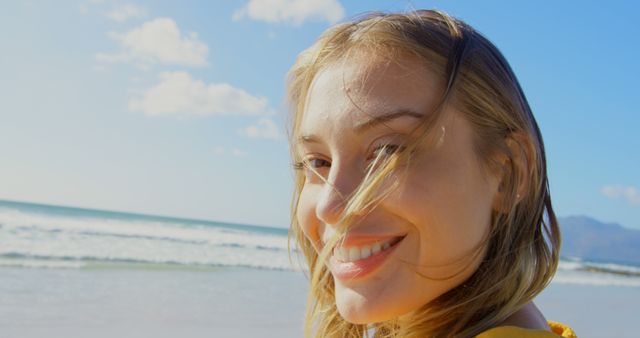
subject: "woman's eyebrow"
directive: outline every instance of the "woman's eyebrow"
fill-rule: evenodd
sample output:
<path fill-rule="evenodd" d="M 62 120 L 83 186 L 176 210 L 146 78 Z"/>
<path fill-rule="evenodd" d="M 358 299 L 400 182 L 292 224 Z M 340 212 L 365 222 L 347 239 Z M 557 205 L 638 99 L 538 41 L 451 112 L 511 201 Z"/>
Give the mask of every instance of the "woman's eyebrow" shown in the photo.
<path fill-rule="evenodd" d="M 317 137 L 313 135 L 309 134 L 305 134 L 298 137 L 297 143 L 321 143 Z"/>
<path fill-rule="evenodd" d="M 392 120 L 397 119 L 403 117 L 411 117 L 419 119 L 423 118 L 423 115 L 414 111 L 406 109 L 401 109 L 403 110 L 398 110 L 391 113 L 379 115 L 374 117 L 357 122 L 354 128 L 353 128 L 356 133 L 361 133 L 376 126 Z M 321 143 L 318 137 L 312 134 L 304 134 L 298 137 L 298 143 Z"/>
<path fill-rule="evenodd" d="M 357 122 L 353 130 L 357 133 L 361 133 L 378 125 L 398 118 L 407 116 L 419 119 L 423 118 L 423 115 L 414 111 L 406 109 L 401 109 L 394 112 L 373 117 L 372 118 Z"/>

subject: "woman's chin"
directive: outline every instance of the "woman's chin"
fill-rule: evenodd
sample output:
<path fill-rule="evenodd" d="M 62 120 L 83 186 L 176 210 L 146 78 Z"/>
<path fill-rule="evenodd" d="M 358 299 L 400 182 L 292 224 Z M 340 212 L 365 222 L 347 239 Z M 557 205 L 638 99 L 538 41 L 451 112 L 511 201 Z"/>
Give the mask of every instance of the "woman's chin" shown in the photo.
<path fill-rule="evenodd" d="M 377 318 L 370 313 L 370 311 L 362 311 L 351 309 L 343 309 L 338 304 L 338 311 L 344 320 L 352 324 L 369 324 L 386 320 L 387 319 L 381 319 Z"/>
<path fill-rule="evenodd" d="M 396 314 L 392 312 L 388 306 L 378 299 L 368 299 L 350 290 L 347 290 L 348 295 L 341 295 L 341 297 L 336 297 L 336 303 L 338 311 L 342 318 L 348 322 L 354 324 L 368 324 L 386 321 L 396 317 Z"/>

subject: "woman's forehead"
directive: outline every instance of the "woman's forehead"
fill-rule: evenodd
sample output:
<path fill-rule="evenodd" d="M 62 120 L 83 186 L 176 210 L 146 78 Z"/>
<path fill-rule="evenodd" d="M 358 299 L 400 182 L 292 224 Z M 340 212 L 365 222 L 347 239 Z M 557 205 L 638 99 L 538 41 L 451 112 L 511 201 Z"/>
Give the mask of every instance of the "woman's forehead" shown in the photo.
<path fill-rule="evenodd" d="M 365 124 L 372 119 L 400 112 L 414 112 L 420 114 L 425 114 L 435 109 L 440 98 L 440 81 L 434 74 L 415 58 L 391 61 L 385 58 L 375 57 L 368 59 L 361 57 L 337 61 L 325 67 L 317 73 L 310 87 L 301 121 L 301 135 L 306 130 L 327 122 L 344 123 L 354 126 Z"/>
<path fill-rule="evenodd" d="M 393 58 L 388 56 L 362 52 L 354 55 L 350 55 L 328 63 L 317 72 L 310 87 L 310 95 L 315 87 L 320 86 L 325 89 L 329 86 L 341 91 L 374 90 L 381 85 L 382 80 L 391 81 L 413 82 L 415 84 L 425 84 L 433 81 L 434 86 L 438 85 L 437 76 L 429 69 L 424 61 L 416 57 L 404 55 Z"/>

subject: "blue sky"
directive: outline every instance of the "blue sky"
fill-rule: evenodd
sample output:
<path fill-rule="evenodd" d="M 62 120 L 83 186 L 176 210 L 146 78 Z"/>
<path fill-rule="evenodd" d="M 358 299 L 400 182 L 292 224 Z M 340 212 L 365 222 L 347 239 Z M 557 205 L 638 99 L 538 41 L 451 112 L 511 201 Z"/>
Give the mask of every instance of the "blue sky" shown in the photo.
<path fill-rule="evenodd" d="M 512 64 L 538 120 L 546 144 L 553 202 L 559 217 L 579 214 L 640 229 L 640 148 L 637 98 L 640 54 L 637 19 L 640 6 L 630 1 L 507 2 L 503 1 L 371 1 L 308 0 L 142 1 L 89 0 L 85 1 L 18 1 L 5 3 L 0 14 L 0 117 L 0 199 L 14 200 L 284 227 L 288 226 L 292 175 L 285 136 L 284 76 L 298 53 L 310 45 L 325 28 L 365 11 L 399 11 L 415 8 L 439 8 L 468 22 L 496 44 Z"/>

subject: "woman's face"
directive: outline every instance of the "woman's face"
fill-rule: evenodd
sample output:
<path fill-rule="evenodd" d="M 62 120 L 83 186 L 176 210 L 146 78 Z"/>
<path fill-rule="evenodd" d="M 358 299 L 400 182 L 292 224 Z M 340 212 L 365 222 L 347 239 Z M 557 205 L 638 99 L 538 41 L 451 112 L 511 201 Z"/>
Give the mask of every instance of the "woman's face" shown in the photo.
<path fill-rule="evenodd" d="M 484 173 L 473 151 L 472 130 L 469 123 L 454 108 L 448 107 L 430 139 L 435 142 L 425 142 L 419 146 L 410 163 L 393 172 L 400 185 L 370 212 L 359 215 L 351 225 L 345 239 L 327 262 L 335 283 L 336 304 L 341 315 L 351 323 L 374 323 L 409 314 L 445 292 L 460 284 L 476 270 L 484 254 L 482 243 L 489 229 L 491 211 L 499 182 L 497 178 Z M 300 154 L 327 182 L 305 169 L 306 180 L 300 196 L 296 217 L 305 235 L 314 245 L 318 253 L 335 231 L 345 204 L 344 196 L 348 196 L 363 179 L 370 161 L 380 152 L 383 145 L 390 145 L 385 154 L 392 153 L 394 145 L 406 141 L 422 116 L 434 111 L 441 94 L 441 82 L 419 61 L 408 57 L 394 62 L 369 55 L 360 56 L 336 62 L 319 72 L 312 83 L 301 122 L 296 146 Z"/>

